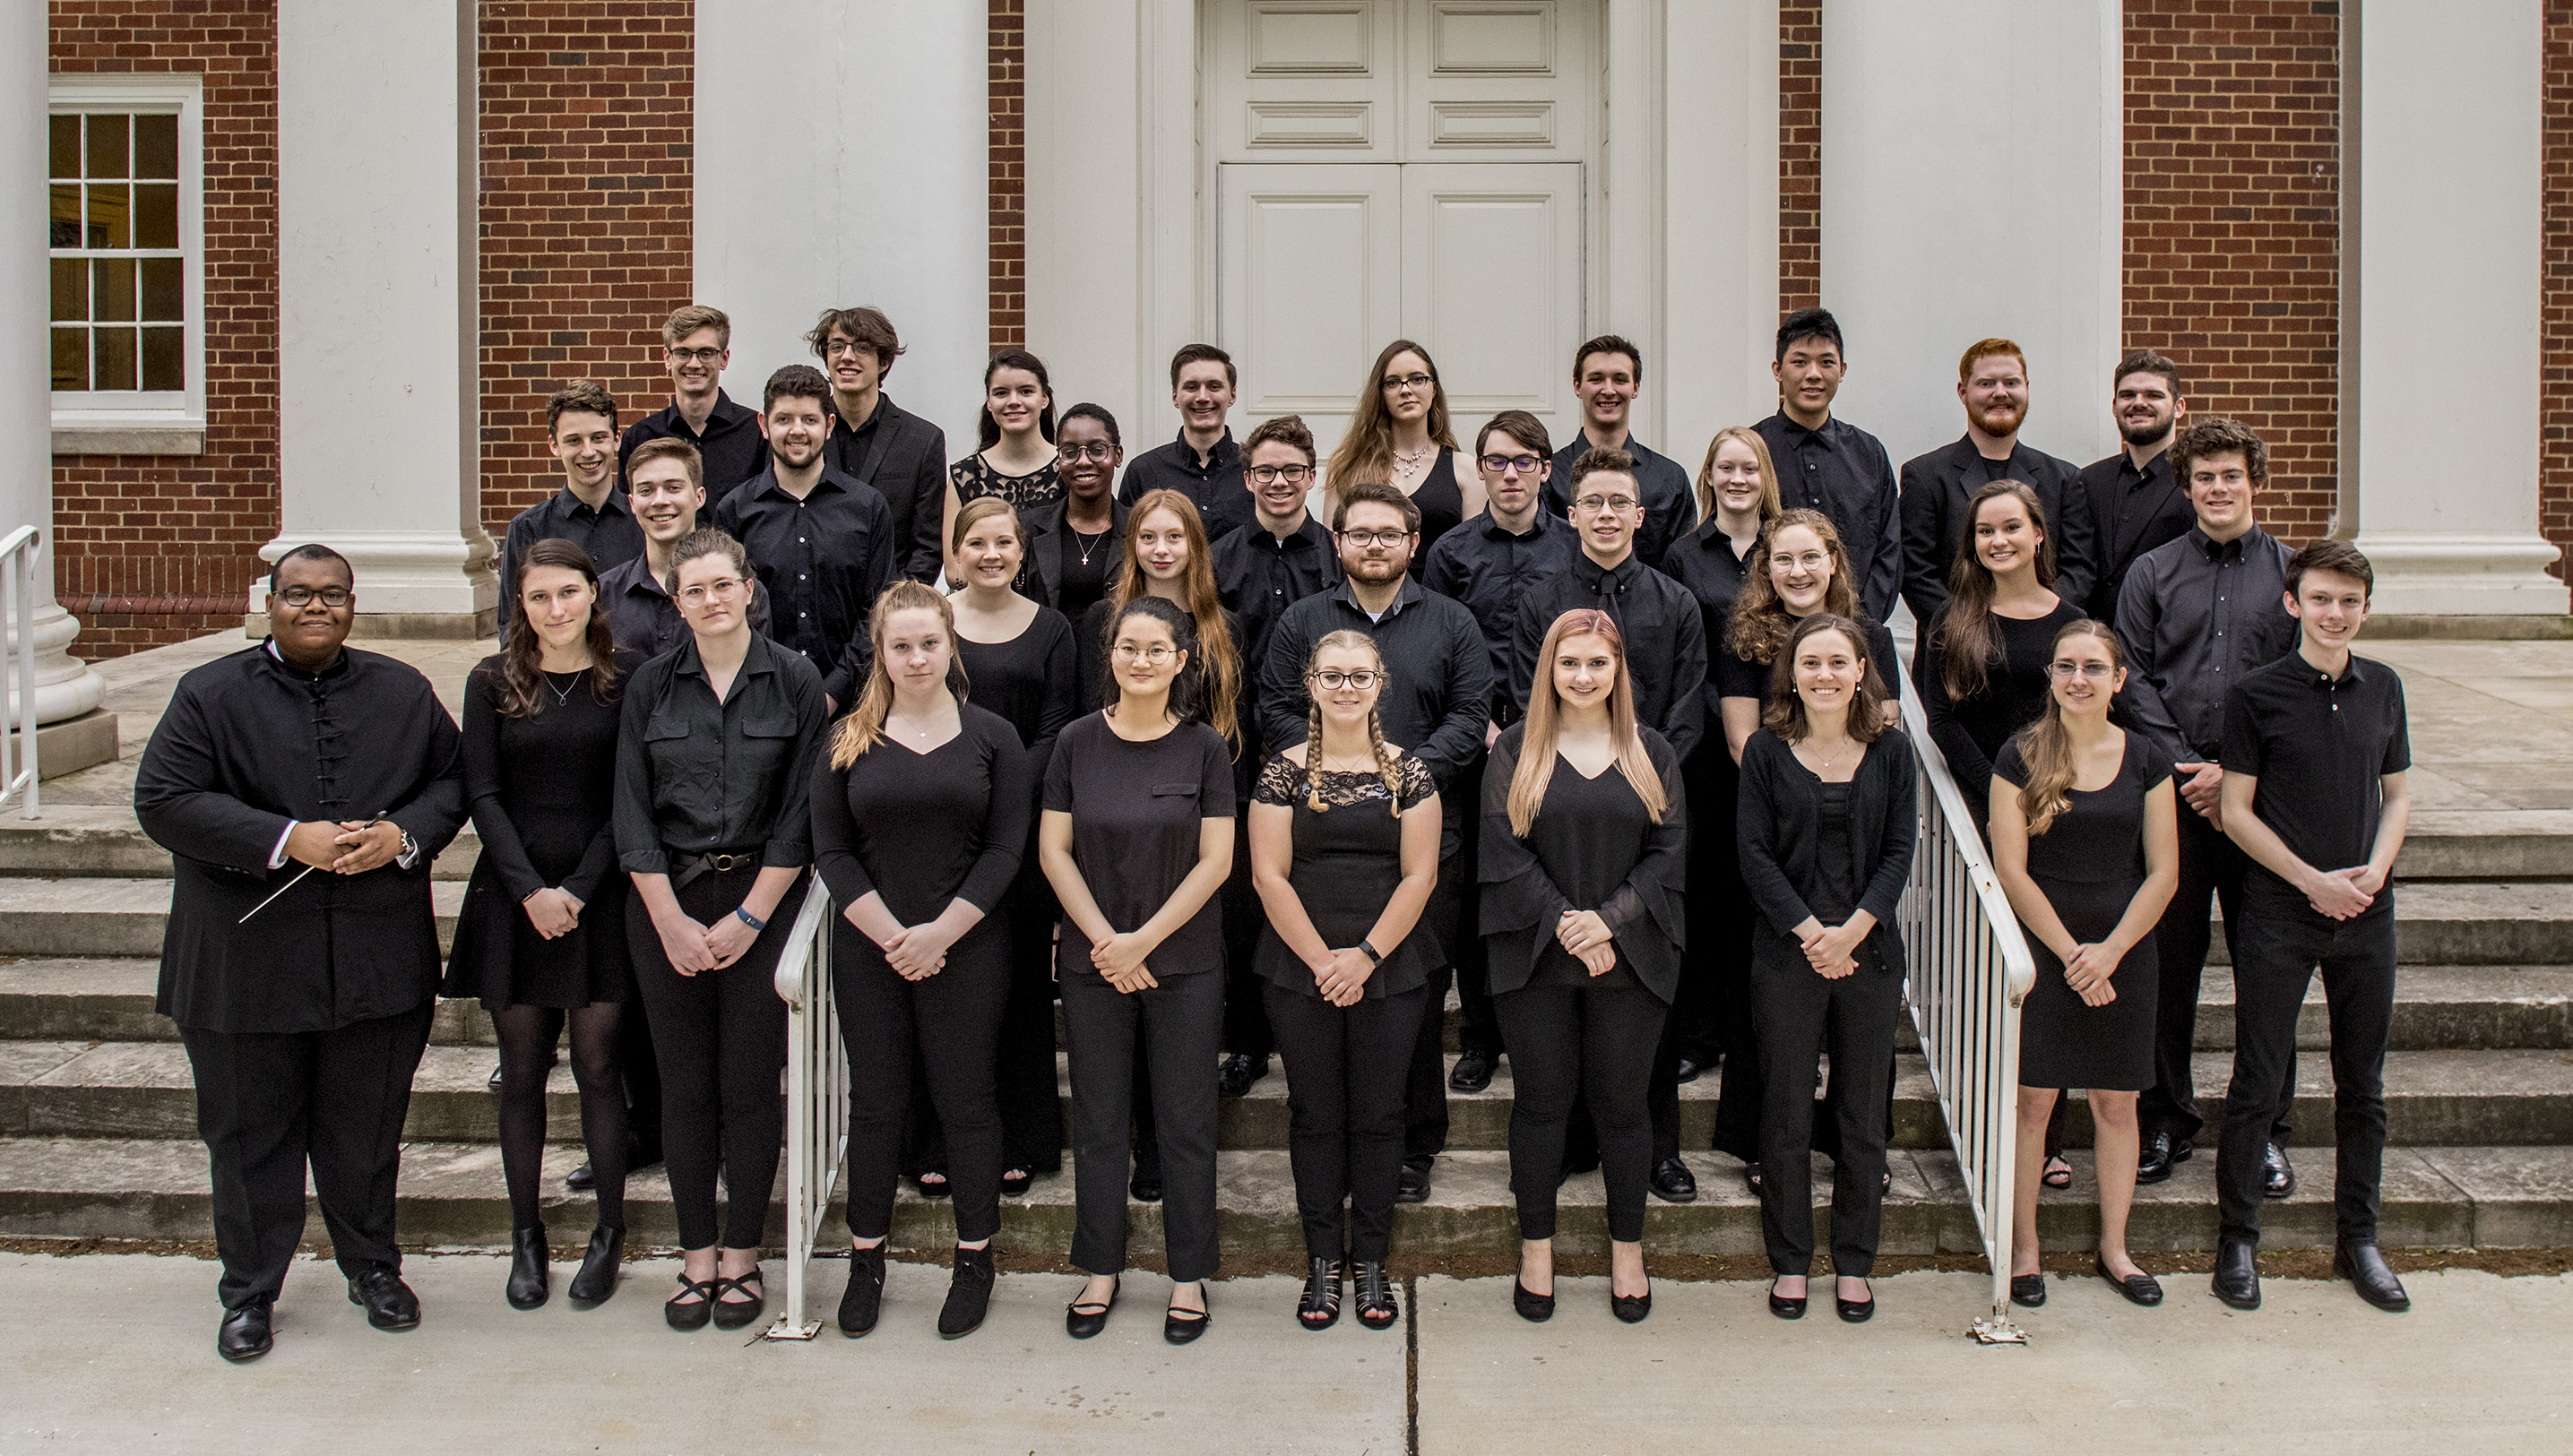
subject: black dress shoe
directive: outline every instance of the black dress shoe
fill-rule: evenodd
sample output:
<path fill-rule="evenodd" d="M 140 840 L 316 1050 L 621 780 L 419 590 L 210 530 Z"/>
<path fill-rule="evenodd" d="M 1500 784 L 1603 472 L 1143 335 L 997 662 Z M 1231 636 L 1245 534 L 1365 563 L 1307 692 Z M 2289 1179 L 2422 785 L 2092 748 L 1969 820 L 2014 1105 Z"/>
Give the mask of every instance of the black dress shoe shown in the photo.
<path fill-rule="evenodd" d="M 269 1352 L 273 1344 L 271 1301 L 261 1300 L 245 1307 L 227 1310 L 219 1323 L 217 1347 L 220 1356 L 230 1362 L 240 1363 L 255 1359 Z"/>
<path fill-rule="evenodd" d="M 1555 1309 L 1555 1296 L 1551 1294 L 1535 1294 L 1514 1279 L 1513 1292 L 1513 1306 L 1516 1313 L 1525 1321 L 1541 1323 L 1550 1319 Z"/>
<path fill-rule="evenodd" d="M 1461 1053 L 1447 1083 L 1451 1091 L 1466 1093 L 1479 1093 L 1488 1089 L 1495 1073 L 1495 1059 L 1489 1054 L 1478 1050 L 1468 1049 Z"/>
<path fill-rule="evenodd" d="M 2095 1259 L 2098 1275 L 2113 1285 L 2132 1303 L 2145 1307 L 2157 1306 L 2162 1300 L 2163 1292 L 2157 1281 L 2150 1275 L 2142 1271 L 2132 1276 L 2121 1277 L 2112 1270 L 2103 1256 Z"/>
<path fill-rule="evenodd" d="M 1394 1200 L 1399 1203 L 1418 1203 L 1426 1201 L 1431 1187 L 1431 1163 L 1405 1161 L 1398 1171 Z"/>
<path fill-rule="evenodd" d="M 1130 1193 L 1136 1201 L 1151 1204 L 1159 1204 L 1164 1198 L 1164 1181 L 1157 1175 L 1149 1177 L 1139 1171 L 1133 1177 L 1130 1183 Z"/>
<path fill-rule="evenodd" d="M 547 1303 L 550 1250 L 544 1225 L 535 1225 L 513 1229 L 510 1265 L 504 1292 L 510 1307 L 522 1310 L 534 1309 Z"/>
<path fill-rule="evenodd" d="M 1875 1309 L 1875 1303 L 1870 1285 L 1869 1298 L 1862 1300 L 1852 1300 L 1835 1296 L 1835 1304 L 1839 1318 L 1844 1322 L 1853 1324 L 1866 1322 L 1871 1319 Z"/>
<path fill-rule="evenodd" d="M 680 1288 L 664 1303 L 665 1322 L 671 1329 L 684 1332 L 702 1329 L 709 1321 L 712 1301 L 721 1282 L 718 1278 L 702 1281 L 691 1280 L 683 1272 L 675 1277 Z"/>
<path fill-rule="evenodd" d="M 1219 1093 L 1221 1097 L 1236 1098 L 1246 1095 L 1254 1084 L 1269 1075 L 1269 1058 L 1265 1055 L 1255 1057 L 1248 1054 L 1227 1054 L 1220 1063 Z"/>
<path fill-rule="evenodd" d="M 1705 1070 L 1705 1066 L 1693 1057 L 1683 1054 L 1676 1064 L 1675 1082 L 1680 1085 L 1692 1083 L 1700 1077 Z"/>
<path fill-rule="evenodd" d="M 566 1188 L 573 1191 L 589 1191 L 594 1189 L 596 1180 L 594 1169 L 591 1163 L 585 1161 L 566 1174 L 563 1180 Z"/>
<path fill-rule="evenodd" d="M 2159 1183 L 2170 1177 L 2176 1164 L 2189 1158 L 2193 1150 L 2191 1143 L 2166 1131 L 2156 1131 L 2145 1138 L 2141 1148 L 2137 1174 L 2138 1184 Z"/>
<path fill-rule="evenodd" d="M 846 1338 L 859 1338 L 870 1332 L 877 1324 L 886 1269 L 886 1250 L 882 1243 L 872 1248 L 851 1250 L 850 1273 L 836 1316 L 837 1326 Z"/>
<path fill-rule="evenodd" d="M 1204 1334 L 1211 1322 L 1211 1310 L 1193 1310 L 1183 1308 L 1175 1304 L 1166 1309 L 1164 1336 L 1167 1343 L 1174 1345 L 1184 1345 L 1192 1343 Z M 1205 1283 L 1201 1280 L 1199 1288 L 1203 1300 L 1206 1296 Z"/>
<path fill-rule="evenodd" d="M 600 1224 L 594 1227 L 579 1268 L 567 1288 L 567 1297 L 574 1308 L 589 1309 L 605 1302 L 616 1291 L 621 1269 L 623 1228 L 619 1225 Z"/>
<path fill-rule="evenodd" d="M 2212 1293 L 2228 1306 L 2242 1310 L 2255 1310 L 2260 1307 L 2261 1295 L 2256 1262 L 2256 1246 L 2248 1241 L 2220 1238 L 2211 1284 Z"/>
<path fill-rule="evenodd" d="M 1087 1302 L 1077 1301 L 1067 1306 L 1066 1315 L 1067 1334 L 1076 1339 L 1089 1339 L 1103 1331 L 1122 1286 L 1122 1275 L 1112 1280 L 1112 1287 L 1107 1300 L 1100 1302 Z"/>
<path fill-rule="evenodd" d="M 1785 1296 L 1779 1293 L 1773 1280 L 1767 1295 L 1769 1311 L 1778 1318 L 1789 1320 L 1801 1319 L 1805 1314 L 1808 1301 L 1807 1296 Z"/>
<path fill-rule="evenodd" d="M 2274 1142 L 2265 1144 L 2262 1160 L 2262 1197 L 2273 1200 L 2288 1198 L 2294 1191 L 2297 1184 L 2296 1174 L 2282 1146 Z"/>
<path fill-rule="evenodd" d="M 486 1082 L 486 1090 L 491 1092 L 496 1093 L 501 1090 L 502 1080 L 502 1069 L 496 1062 Z"/>
<path fill-rule="evenodd" d="M 392 1268 L 379 1265 L 365 1269 L 348 1280 L 349 1300 L 366 1308 L 368 1322 L 379 1330 L 408 1331 L 420 1323 L 421 1311 L 417 1296 Z"/>
<path fill-rule="evenodd" d="M 1673 1156 L 1662 1160 L 1654 1165 L 1648 1178 L 1648 1187 L 1655 1196 L 1666 1202 L 1681 1204 L 1694 1202 L 1699 1194 L 1694 1177 L 1680 1158 Z"/>
<path fill-rule="evenodd" d="M 2375 1243 L 2342 1243 L 2336 1245 L 2333 1266 L 2335 1276 L 2348 1278 L 2360 1296 L 2373 1306 L 2389 1312 L 2404 1312 L 2410 1308 L 2409 1295 Z"/>
<path fill-rule="evenodd" d="M 1614 1294 L 1612 1282 L 1611 1305 L 1612 1313 L 1619 1321 L 1630 1324 L 1640 1323 L 1650 1315 L 1652 1297 L 1649 1286 L 1644 1294 L 1637 1296 L 1623 1296 Z"/>
<path fill-rule="evenodd" d="M 988 1246 L 981 1249 L 954 1249 L 951 1287 L 942 1308 L 937 1327 L 940 1338 L 953 1340 L 972 1333 L 984 1320 L 996 1280 L 996 1270 L 992 1252 Z"/>
<path fill-rule="evenodd" d="M 2045 1273 L 2041 1272 L 2025 1275 L 2013 1275 L 2010 1280 L 2010 1297 L 2012 1302 L 2023 1307 L 2036 1308 L 2046 1305 L 2048 1295 Z"/>

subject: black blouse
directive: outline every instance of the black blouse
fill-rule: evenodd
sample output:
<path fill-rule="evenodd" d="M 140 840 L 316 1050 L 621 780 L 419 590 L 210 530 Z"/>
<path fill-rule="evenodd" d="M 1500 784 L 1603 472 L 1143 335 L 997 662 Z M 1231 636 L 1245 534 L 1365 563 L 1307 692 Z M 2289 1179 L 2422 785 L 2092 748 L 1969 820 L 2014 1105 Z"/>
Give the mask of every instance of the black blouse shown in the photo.
<path fill-rule="evenodd" d="M 1011 725 L 1032 756 L 1031 802 L 1058 733 L 1076 716 L 1075 659 L 1071 625 L 1061 613 L 1041 606 L 1023 632 L 1006 642 L 983 643 L 958 635 L 957 652 L 967 675 L 971 703 L 999 715 Z"/>
<path fill-rule="evenodd" d="M 1825 849 L 1823 783 L 1780 737 L 1764 727 L 1752 734 L 1744 749 L 1736 829 L 1744 881 L 1772 936 L 1790 936 L 1807 918 L 1824 918 L 1812 904 L 1827 892 L 1828 881 L 1820 866 Z M 1870 912 L 1878 923 L 1867 944 L 1887 967 L 1904 965 L 1897 921 L 1918 834 L 1916 761 L 1906 734 L 1888 728 L 1869 744 L 1847 788 L 1846 849 L 1851 861 L 1843 885 L 1857 889 L 1855 909 Z"/>
<path fill-rule="evenodd" d="M 1416 756 L 1405 754 L 1396 759 L 1397 795 L 1377 772 L 1323 770 L 1315 774 L 1284 755 L 1273 758 L 1258 780 L 1252 802 L 1292 810 L 1292 859 L 1286 879 L 1318 935 L 1331 948 L 1353 947 L 1366 938 L 1401 881 L 1401 814 L 1421 805 L 1437 792 L 1433 777 Z M 1428 971 L 1444 963 L 1444 954 L 1424 915 L 1397 946 L 1376 948 L 1382 958 L 1363 988 L 1368 999 L 1396 995 L 1424 987 Z M 1264 924 L 1255 959 L 1257 973 L 1286 990 L 1319 998 L 1313 972 L 1288 948 L 1272 925 Z M 1317 790 L 1323 809 L 1312 808 Z"/>
<path fill-rule="evenodd" d="M 846 769 L 832 768 L 826 751 L 814 769 L 811 794 L 815 862 L 837 905 L 846 907 L 874 892 L 903 925 L 918 925 L 935 919 L 959 898 L 990 915 L 1016 876 L 1033 818 L 1033 788 L 1028 757 L 1012 725 L 988 710 L 962 703 L 958 736 L 924 754 L 881 738 Z"/>
<path fill-rule="evenodd" d="M 1482 782 L 1479 881 L 1482 888 L 1479 928 L 1489 947 L 1489 988 L 1495 996 L 1526 986 L 1543 961 L 1568 957 L 1553 933 L 1566 910 L 1596 910 L 1608 925 L 1621 963 L 1666 1004 L 1675 995 L 1685 937 L 1683 905 L 1687 830 L 1679 761 L 1665 740 L 1651 728 L 1639 729 L 1666 801 L 1661 822 L 1655 825 L 1631 784 L 1613 763 L 1595 778 L 1585 777 L 1558 754 L 1543 802 L 1524 840 L 1512 833 L 1507 806 L 1525 731 L 1524 723 L 1505 728 L 1492 747 Z"/>
<path fill-rule="evenodd" d="M 978 451 L 955 461 L 950 470 L 950 479 L 960 505 L 990 494 L 1002 497 L 1022 513 L 1060 498 L 1064 492 L 1055 461 L 1049 460 L 1027 475 L 1008 476 L 991 466 Z"/>
<path fill-rule="evenodd" d="M 1072 856 L 1100 912 L 1117 933 L 1136 931 L 1159 912 L 1199 863 L 1203 819 L 1236 817 L 1231 752 L 1222 735 L 1202 722 L 1183 723 L 1158 739 L 1132 743 L 1118 736 L 1102 713 L 1080 717 L 1062 731 L 1047 769 L 1043 808 L 1072 815 Z M 1156 979 L 1220 970 L 1224 965 L 1221 896 L 1214 896 L 1146 959 Z M 1058 976 L 1096 976 L 1087 936 L 1067 914 L 1060 923 Z"/>
<path fill-rule="evenodd" d="M 615 835 L 621 866 L 630 873 L 667 874 L 670 851 L 688 854 L 759 849 L 764 867 L 800 867 L 812 862 L 809 792 L 812 768 L 828 720 L 819 673 L 800 655 L 754 633 L 727 698 L 717 703 L 694 641 L 645 663 L 626 684 L 617 759 Z"/>
<path fill-rule="evenodd" d="M 2001 650 L 2000 661 L 1988 661 L 1985 688 L 1970 699 L 1951 700 L 1944 680 L 1948 657 L 1942 638 L 1950 612 L 1943 609 L 1930 631 L 1923 633 L 1915 675 L 1930 733 L 1979 821 L 1988 807 L 1995 760 L 2013 735 L 2043 714 L 2050 691 L 2054 638 L 2063 627 L 2083 618 L 2084 612 L 2072 601 L 2062 601 L 2044 617 L 2023 620 L 1994 614 L 1991 618 Z"/>

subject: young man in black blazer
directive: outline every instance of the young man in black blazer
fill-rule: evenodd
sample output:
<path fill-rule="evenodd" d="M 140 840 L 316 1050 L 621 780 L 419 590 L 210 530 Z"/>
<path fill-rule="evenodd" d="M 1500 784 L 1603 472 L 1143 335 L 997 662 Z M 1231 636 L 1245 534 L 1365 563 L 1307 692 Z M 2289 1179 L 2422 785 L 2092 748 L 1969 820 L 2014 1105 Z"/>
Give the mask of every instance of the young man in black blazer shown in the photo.
<path fill-rule="evenodd" d="M 1756 424 L 1777 468 L 1782 509 L 1818 509 L 1830 519 L 1843 540 L 1863 614 L 1878 623 L 1888 621 L 1898 599 L 1904 577 L 1897 480 L 1888 452 L 1876 436 L 1836 416 L 1831 407 L 1848 368 L 1847 348 L 1840 328 L 1830 311 L 1811 307 L 1791 314 L 1779 325 L 1772 370 L 1781 395 L 1779 411 Z"/>
<path fill-rule="evenodd" d="M 932 582 L 943 566 L 945 543 L 939 539 L 946 488 L 946 450 L 942 428 L 897 406 L 882 390 L 883 380 L 904 349 L 892 324 L 880 310 L 864 306 L 826 310 L 806 338 L 829 379 L 832 406 L 824 457 L 832 469 L 879 492 L 891 513 L 895 575 Z M 709 507 L 720 504 L 720 494 L 709 489 Z"/>
<path fill-rule="evenodd" d="M 1958 393 L 1966 415 L 1966 434 L 1957 441 L 1906 462 L 1901 474 L 1904 599 L 1925 631 L 1948 600 L 1948 573 L 1968 529 L 1967 506 L 1974 492 L 1996 479 L 2019 479 L 2035 487 L 2057 563 L 2056 593 L 2067 601 L 2090 601 L 2095 549 L 2090 499 L 2071 463 L 2026 446 L 2018 437 L 2031 403 L 2024 351 L 2013 341 L 1995 338 L 1978 341 L 1960 358 Z"/>
<path fill-rule="evenodd" d="M 2119 594 L 2130 568 L 2138 557 L 2187 532 L 2195 518 L 2183 483 L 2172 478 L 2169 448 L 2186 413 L 2177 364 L 2150 350 L 2138 350 L 2120 361 L 2113 375 L 2112 413 L 2125 447 L 2083 469 L 2080 478 L 2089 498 L 2095 530 L 2094 581 L 2087 608 L 2093 618 L 2114 623 Z"/>

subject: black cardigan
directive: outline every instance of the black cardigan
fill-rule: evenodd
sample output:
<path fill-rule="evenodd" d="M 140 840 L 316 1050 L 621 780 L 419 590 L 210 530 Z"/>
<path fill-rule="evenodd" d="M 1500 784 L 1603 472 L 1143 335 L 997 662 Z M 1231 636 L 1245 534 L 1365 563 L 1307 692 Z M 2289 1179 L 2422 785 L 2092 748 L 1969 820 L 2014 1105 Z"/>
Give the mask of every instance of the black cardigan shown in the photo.
<path fill-rule="evenodd" d="M 1676 993 L 1685 938 L 1686 799 L 1677 755 L 1659 733 L 1648 726 L 1638 730 L 1666 799 L 1664 816 L 1635 847 L 1621 886 L 1598 906 L 1572 906 L 1529 844 L 1512 833 L 1506 805 L 1526 729 L 1523 721 L 1503 730 L 1491 749 L 1481 787 L 1479 930 L 1487 942 L 1489 989 L 1494 996 L 1524 988 L 1550 945 L 1559 915 L 1570 909 L 1596 909 L 1611 929 L 1621 959 L 1654 995 L 1668 1005 Z M 1531 837 L 1569 828 L 1548 822 L 1551 800 L 1531 827 Z"/>
<path fill-rule="evenodd" d="M 1772 935 L 1786 937 L 1812 915 L 1804 896 L 1819 880 L 1816 862 L 1822 813 L 1817 778 L 1796 759 L 1791 746 L 1765 727 L 1749 738 L 1741 765 L 1737 825 L 1742 877 Z M 1917 841 L 1917 771 L 1913 750 L 1902 731 L 1889 728 L 1870 743 L 1851 783 L 1850 834 L 1854 858 L 1852 883 L 1865 886 L 1858 906 L 1879 922 L 1867 942 L 1890 968 L 1905 965 L 1897 919 Z"/>

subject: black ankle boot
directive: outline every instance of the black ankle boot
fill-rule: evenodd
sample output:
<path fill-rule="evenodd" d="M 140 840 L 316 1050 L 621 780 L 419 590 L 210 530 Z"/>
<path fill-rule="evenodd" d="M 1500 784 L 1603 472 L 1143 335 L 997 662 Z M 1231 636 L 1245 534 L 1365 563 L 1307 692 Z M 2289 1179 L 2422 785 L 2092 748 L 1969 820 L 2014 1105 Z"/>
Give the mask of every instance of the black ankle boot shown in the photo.
<path fill-rule="evenodd" d="M 848 1282 L 837 1315 L 838 1326 L 845 1337 L 856 1338 L 869 1333 L 877 1323 L 886 1268 L 886 1250 L 882 1243 L 871 1249 L 852 1249 Z"/>
<path fill-rule="evenodd" d="M 958 1248 L 954 1250 L 951 1286 L 938 1321 L 938 1332 L 943 1339 L 955 1339 L 971 1333 L 983 1322 L 996 1281 L 996 1273 L 992 1250 L 987 1246 L 980 1249 Z"/>
<path fill-rule="evenodd" d="M 511 1262 L 505 1288 L 506 1299 L 512 1307 L 522 1310 L 534 1309 L 546 1303 L 548 1298 L 549 1248 L 546 1228 L 541 1223 L 513 1229 Z"/>
<path fill-rule="evenodd" d="M 606 1301 L 616 1290 L 621 1268 L 622 1239 L 624 1230 L 620 1225 L 600 1224 L 594 1228 L 581 1264 L 567 1289 L 568 1300 L 577 1308 L 590 1308 Z"/>

